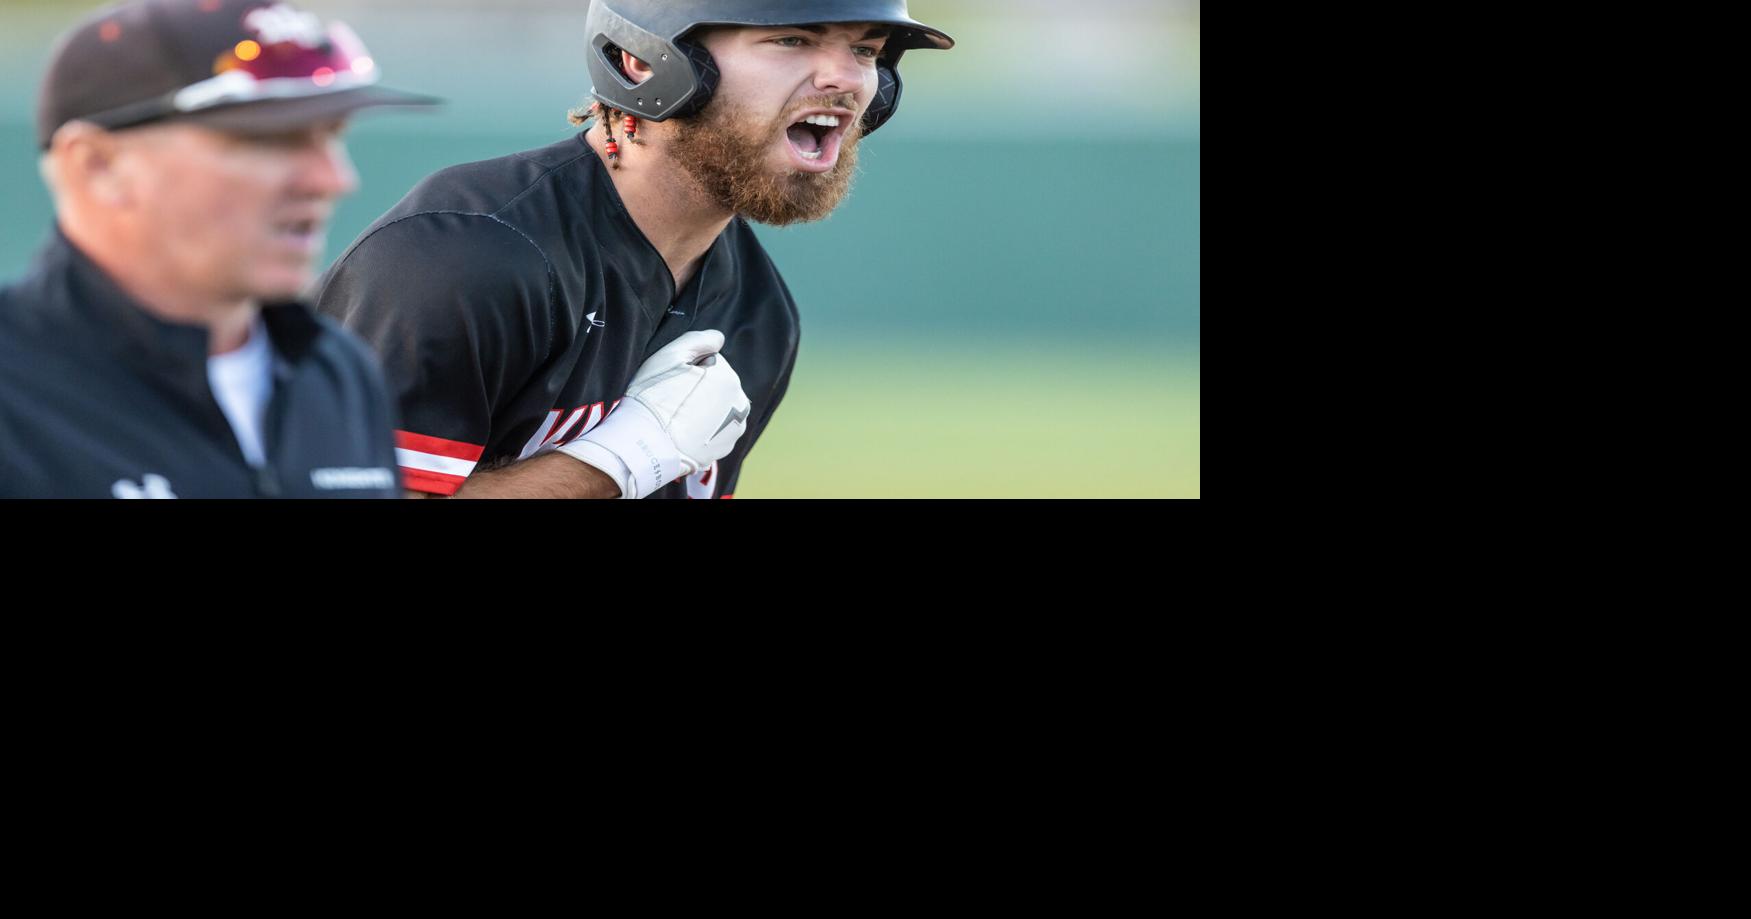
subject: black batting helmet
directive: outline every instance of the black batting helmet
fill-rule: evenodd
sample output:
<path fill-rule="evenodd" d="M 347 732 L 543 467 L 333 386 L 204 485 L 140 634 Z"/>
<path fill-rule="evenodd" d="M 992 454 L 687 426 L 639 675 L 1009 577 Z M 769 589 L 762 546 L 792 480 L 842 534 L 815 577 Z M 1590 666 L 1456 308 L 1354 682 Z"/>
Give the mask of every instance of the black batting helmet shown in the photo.
<path fill-rule="evenodd" d="M 685 37 L 700 26 L 779 26 L 866 22 L 894 27 L 878 61 L 879 89 L 863 119 L 864 133 L 873 132 L 896 111 L 902 86 L 896 67 L 904 51 L 914 48 L 950 49 L 955 41 L 943 32 L 911 19 L 904 0 L 593 0 L 586 26 L 589 39 L 588 63 L 595 97 L 606 105 L 654 122 L 696 113 L 707 104 L 717 83 L 718 67 L 704 48 Z M 627 79 L 614 58 L 615 49 L 625 50 L 651 67 L 652 76 L 636 86 Z"/>

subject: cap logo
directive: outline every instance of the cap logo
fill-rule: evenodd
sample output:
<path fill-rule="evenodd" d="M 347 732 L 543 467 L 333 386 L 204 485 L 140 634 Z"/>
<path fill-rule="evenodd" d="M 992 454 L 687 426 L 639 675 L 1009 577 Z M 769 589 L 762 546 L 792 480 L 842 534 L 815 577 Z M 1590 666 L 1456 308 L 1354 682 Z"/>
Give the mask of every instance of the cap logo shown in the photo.
<path fill-rule="evenodd" d="M 320 47 L 326 39 L 321 20 L 314 14 L 296 9 L 286 4 L 281 3 L 254 10 L 244 17 L 243 24 L 254 32 L 266 44 L 293 43 L 306 48 L 314 49 Z"/>
<path fill-rule="evenodd" d="M 336 22 L 324 27 L 319 17 L 280 3 L 252 11 L 243 21 L 261 40 L 244 40 L 218 54 L 213 66 L 213 77 L 178 90 L 172 99 L 175 112 L 192 112 L 220 105 L 302 97 L 325 92 L 338 92 L 376 83 L 376 65 L 358 38 L 344 23 Z"/>

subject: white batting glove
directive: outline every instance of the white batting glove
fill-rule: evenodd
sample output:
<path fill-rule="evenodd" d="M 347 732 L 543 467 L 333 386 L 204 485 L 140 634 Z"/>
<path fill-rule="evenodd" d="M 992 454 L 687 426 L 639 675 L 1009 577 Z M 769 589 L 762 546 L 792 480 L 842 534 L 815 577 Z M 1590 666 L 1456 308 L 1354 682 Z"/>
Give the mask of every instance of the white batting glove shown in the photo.
<path fill-rule="evenodd" d="M 616 482 L 623 498 L 634 499 L 649 496 L 668 483 L 694 474 L 729 454 L 747 426 L 751 405 L 734 370 L 719 353 L 725 340 L 718 330 L 689 331 L 651 356 L 637 371 L 618 407 L 592 431 L 557 449 L 600 470 Z"/>

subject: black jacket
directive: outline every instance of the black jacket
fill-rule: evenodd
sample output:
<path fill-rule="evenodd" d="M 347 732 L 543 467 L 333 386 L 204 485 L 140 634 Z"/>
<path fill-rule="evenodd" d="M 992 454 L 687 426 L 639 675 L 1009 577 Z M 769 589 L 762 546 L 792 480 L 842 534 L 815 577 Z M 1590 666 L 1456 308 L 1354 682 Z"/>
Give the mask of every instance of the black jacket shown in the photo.
<path fill-rule="evenodd" d="M 167 323 L 146 312 L 57 230 L 23 280 L 0 290 L 0 498 L 31 497 L 94 498 L 395 497 L 400 494 L 393 441 L 394 411 L 376 364 L 361 342 L 301 304 L 287 303 L 264 306 L 263 315 L 275 355 L 274 386 L 263 431 L 267 465 L 251 468 L 207 382 L 208 332 L 205 327 Z"/>

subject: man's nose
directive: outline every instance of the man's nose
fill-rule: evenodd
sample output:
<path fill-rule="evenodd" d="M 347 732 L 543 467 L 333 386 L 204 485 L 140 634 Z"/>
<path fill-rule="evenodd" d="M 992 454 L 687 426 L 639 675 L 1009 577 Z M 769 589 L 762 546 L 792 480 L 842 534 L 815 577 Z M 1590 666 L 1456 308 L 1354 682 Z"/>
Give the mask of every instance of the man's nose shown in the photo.
<path fill-rule="evenodd" d="M 337 137 L 327 138 L 308 153 L 303 174 L 303 185 L 308 193 L 330 199 L 337 199 L 352 194 L 359 187 L 359 179 L 343 140 Z"/>
<path fill-rule="evenodd" d="M 817 62 L 815 88 L 823 94 L 846 93 L 861 93 L 867 76 L 872 72 L 851 46 L 822 47 Z"/>

